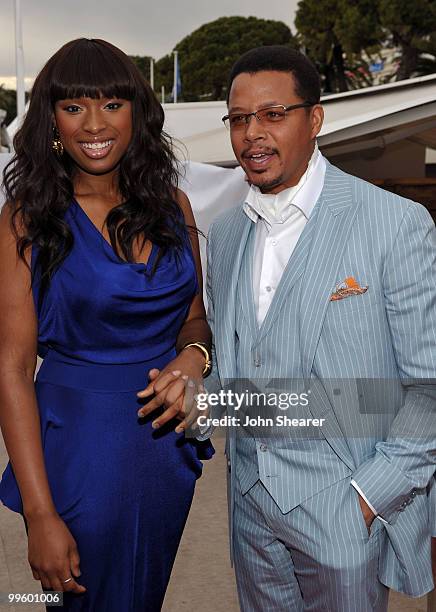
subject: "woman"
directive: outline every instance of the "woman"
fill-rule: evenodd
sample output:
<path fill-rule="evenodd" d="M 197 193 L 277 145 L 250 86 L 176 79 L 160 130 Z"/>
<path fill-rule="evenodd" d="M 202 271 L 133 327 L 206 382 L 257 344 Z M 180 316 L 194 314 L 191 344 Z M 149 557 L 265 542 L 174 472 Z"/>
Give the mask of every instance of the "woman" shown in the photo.
<path fill-rule="evenodd" d="M 5 172 L 4 183 L 8 201 L 0 217 L 0 280 L 3 288 L 0 299 L 0 422 L 10 460 L 0 485 L 0 497 L 6 506 L 23 514 L 28 534 L 29 560 L 34 577 L 46 588 L 64 592 L 64 609 L 102 611 L 160 610 L 196 482 L 201 473 L 200 451 L 209 459 L 213 447 L 184 438 L 183 401 L 186 378 L 201 379 L 209 367 L 210 334 L 202 301 L 201 268 L 195 223 L 187 197 L 175 187 L 178 174 L 168 138 L 163 131 L 163 111 L 149 86 L 126 55 L 106 41 L 81 39 L 66 44 L 49 60 L 35 81 L 27 115 L 14 143 L 16 155 Z M 44 359 L 34 386 L 33 380 L 37 351 Z M 153 413 L 140 404 L 154 392 Z"/>

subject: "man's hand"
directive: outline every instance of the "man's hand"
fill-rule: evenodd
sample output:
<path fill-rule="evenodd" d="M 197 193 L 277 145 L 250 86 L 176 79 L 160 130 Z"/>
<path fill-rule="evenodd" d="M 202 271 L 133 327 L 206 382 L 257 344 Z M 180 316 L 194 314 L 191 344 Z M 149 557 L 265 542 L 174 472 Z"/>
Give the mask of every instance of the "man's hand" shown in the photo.
<path fill-rule="evenodd" d="M 370 533 L 371 526 L 374 519 L 376 515 L 371 510 L 368 505 L 362 497 L 358 494 L 359 503 L 361 508 L 362 513 L 368 530 L 368 533 Z"/>

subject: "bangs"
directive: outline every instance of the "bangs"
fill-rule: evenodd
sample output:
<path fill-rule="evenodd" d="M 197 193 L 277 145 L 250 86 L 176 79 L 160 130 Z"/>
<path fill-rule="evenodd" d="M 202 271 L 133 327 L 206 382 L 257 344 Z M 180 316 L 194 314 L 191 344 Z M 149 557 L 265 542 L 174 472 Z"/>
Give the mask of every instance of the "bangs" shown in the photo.
<path fill-rule="evenodd" d="M 131 100 L 135 97 L 137 88 L 134 77 L 129 68 L 130 60 L 115 48 L 107 44 L 102 44 L 94 40 L 81 39 L 73 42 L 56 63 L 52 75 L 50 90 L 50 95 L 52 106 L 59 100 L 85 97 L 96 99 L 103 97 L 111 98 L 113 97 Z"/>

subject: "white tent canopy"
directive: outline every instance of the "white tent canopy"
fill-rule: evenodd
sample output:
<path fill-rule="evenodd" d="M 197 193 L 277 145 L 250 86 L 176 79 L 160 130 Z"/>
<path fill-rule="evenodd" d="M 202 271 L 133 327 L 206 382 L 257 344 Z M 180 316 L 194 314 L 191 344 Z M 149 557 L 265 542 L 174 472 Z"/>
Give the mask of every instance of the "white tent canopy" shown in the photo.
<path fill-rule="evenodd" d="M 318 140 L 321 148 L 331 156 L 371 147 L 375 138 L 384 137 L 386 143 L 419 135 L 425 142 L 426 146 L 436 146 L 436 74 L 402 81 L 323 97 L 322 102 L 325 112 L 325 122 Z M 221 118 L 227 111 L 225 102 L 192 103 L 168 104 L 164 106 L 166 117 L 165 130 L 184 144 L 188 160 L 225 165 L 234 164 L 234 157 L 230 144 L 228 132 L 222 124 Z"/>

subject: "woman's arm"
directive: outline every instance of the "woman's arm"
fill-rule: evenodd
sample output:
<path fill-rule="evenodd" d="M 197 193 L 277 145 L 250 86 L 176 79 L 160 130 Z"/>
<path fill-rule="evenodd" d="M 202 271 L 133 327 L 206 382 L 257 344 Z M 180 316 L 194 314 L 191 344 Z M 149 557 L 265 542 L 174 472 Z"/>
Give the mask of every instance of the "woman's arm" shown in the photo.
<path fill-rule="evenodd" d="M 23 502 L 24 514 L 29 521 L 32 517 L 56 513 L 50 492 L 43 457 L 40 430 L 40 424 L 34 388 L 34 376 L 36 361 L 37 339 L 37 324 L 30 283 L 30 272 L 16 251 L 16 241 L 10 226 L 10 208 L 5 206 L 0 215 L 0 306 L 0 425 L 5 443 L 19 488 Z M 30 259 L 30 251 L 27 255 L 28 263 Z"/>
<path fill-rule="evenodd" d="M 73 573 L 79 572 L 79 558 L 75 542 L 63 521 L 58 515 L 51 495 L 45 467 L 40 430 L 40 422 L 34 386 L 34 377 L 37 348 L 37 322 L 32 293 L 30 271 L 23 260 L 17 255 L 16 240 L 11 228 L 11 208 L 5 204 L 0 215 L 0 425 L 7 450 L 18 485 L 23 503 L 23 511 L 28 527 L 29 551 L 28 559 L 35 579 L 40 580 L 44 588 L 82 592 L 86 589 L 72 580 L 65 584 L 61 582 Z M 26 256 L 28 264 L 31 256 L 29 251 Z"/>
<path fill-rule="evenodd" d="M 200 342 L 206 345 L 207 350 L 211 355 L 211 331 L 207 321 L 203 300 L 203 285 L 201 261 L 198 237 L 196 231 L 189 231 L 196 269 L 199 287 L 199 291 L 193 299 L 187 316 L 177 338 L 176 347 L 177 357 L 172 361 L 161 371 L 154 369 L 149 372 L 151 382 L 144 390 L 138 393 L 138 397 L 145 398 L 154 394 L 156 396 L 138 411 L 138 416 L 144 416 L 163 405 L 168 409 L 153 422 L 153 427 L 159 427 L 169 420 L 175 417 L 184 418 L 183 398 L 187 379 L 200 381 L 206 361 L 204 354 L 196 347 L 182 348 L 187 344 L 193 342 Z M 181 190 L 177 190 L 177 199 L 188 226 L 196 227 L 195 221 L 189 200 Z M 185 429 L 185 421 L 177 427 L 176 432 Z"/>
<path fill-rule="evenodd" d="M 199 286 L 199 292 L 194 298 L 191 304 L 188 315 L 181 329 L 177 339 L 176 348 L 178 353 L 185 345 L 191 342 L 201 342 L 206 344 L 210 354 L 211 351 L 211 331 L 207 322 L 206 313 L 203 301 L 203 279 L 198 236 L 196 231 L 190 231 L 190 239 L 195 262 L 197 275 Z M 196 228 L 196 224 L 189 200 L 185 193 L 178 189 L 178 202 L 184 214 L 186 225 Z M 195 348 L 190 350 L 198 352 Z"/>

